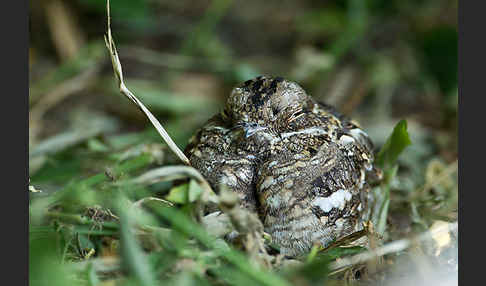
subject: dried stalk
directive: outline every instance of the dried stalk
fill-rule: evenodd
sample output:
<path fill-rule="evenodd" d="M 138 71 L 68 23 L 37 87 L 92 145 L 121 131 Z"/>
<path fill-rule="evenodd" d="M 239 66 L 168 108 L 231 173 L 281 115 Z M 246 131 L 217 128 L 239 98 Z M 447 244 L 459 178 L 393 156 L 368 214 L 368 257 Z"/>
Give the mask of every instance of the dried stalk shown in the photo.
<path fill-rule="evenodd" d="M 76 56 L 76 55 L 85 42 L 83 33 L 74 16 L 75 16 L 70 6 L 67 5 L 68 1 L 53 0 L 44 2 L 47 23 L 49 28 L 53 44 L 59 57 L 64 61 L 68 60 Z"/>
<path fill-rule="evenodd" d="M 380 257 L 391 253 L 395 253 L 407 249 L 415 243 L 421 242 L 427 240 L 436 235 L 441 233 L 448 232 L 457 232 L 458 223 L 454 222 L 438 228 L 431 230 L 425 232 L 412 239 L 403 239 L 394 241 L 376 249 L 355 255 L 349 258 L 343 258 L 331 264 L 331 270 L 334 271 L 342 269 L 347 267 L 365 262 L 370 260 L 374 258 Z"/>
<path fill-rule="evenodd" d="M 111 24 L 110 9 L 109 0 L 107 0 L 107 14 L 108 22 L 107 35 L 104 36 L 106 46 L 109 51 L 115 75 L 118 81 L 120 92 L 136 104 L 147 117 L 157 130 L 169 147 L 177 156 L 183 163 L 190 166 L 189 160 L 173 141 L 160 123 L 153 115 L 143 104 L 126 86 L 123 79 L 122 67 L 119 59 L 115 44 L 112 37 L 111 30 Z"/>

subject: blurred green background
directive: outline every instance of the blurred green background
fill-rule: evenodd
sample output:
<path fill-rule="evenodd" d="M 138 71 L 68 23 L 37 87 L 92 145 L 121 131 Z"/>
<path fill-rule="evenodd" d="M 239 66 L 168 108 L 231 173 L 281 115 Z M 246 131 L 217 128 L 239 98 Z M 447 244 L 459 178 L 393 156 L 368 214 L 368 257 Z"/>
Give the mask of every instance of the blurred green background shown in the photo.
<path fill-rule="evenodd" d="M 158 118 L 182 150 L 191 136 L 212 114 L 219 110 L 234 85 L 262 74 L 281 76 L 297 82 L 314 98 L 335 106 L 361 123 L 379 149 L 400 119 L 407 119 L 412 144 L 400 158 L 397 179 L 392 182 L 392 197 L 387 238 L 397 238 L 416 229 L 426 229 L 434 219 L 453 220 L 457 218 L 457 0 L 421 0 L 263 1 L 113 0 L 111 4 L 113 33 L 123 67 L 126 84 Z M 109 172 L 106 166 L 117 166 L 126 160 L 143 160 L 133 174 L 130 163 L 123 174 L 127 176 L 138 174 L 140 165 L 147 170 L 155 166 L 179 164 L 142 113 L 118 91 L 103 37 L 106 30 L 106 2 L 101 0 L 31 0 L 30 4 L 29 91 L 29 170 L 31 185 L 42 191 L 31 195 L 31 227 L 39 227 L 38 232 L 47 231 L 46 239 L 31 247 L 31 265 L 44 265 L 42 261 L 61 252 L 65 256 L 73 249 L 59 237 L 59 228 L 52 234 L 53 221 L 32 211 L 35 198 L 45 199 L 91 175 Z M 79 207 L 103 204 L 100 200 L 81 196 L 73 199 Z M 165 182 L 144 190 L 151 194 L 167 192 L 172 184 Z M 96 250 L 95 258 L 101 255 L 90 239 L 80 235 L 78 242 Z M 81 213 L 81 208 L 63 206 L 62 212 Z M 142 154 L 150 154 L 150 164 L 144 162 Z M 41 279 L 44 268 L 33 267 Z M 438 183 L 437 176 L 449 175 Z M 48 248 L 57 250 L 44 255 Z M 65 285 L 61 278 L 58 285 Z M 78 253 L 72 257 L 84 257 Z"/>

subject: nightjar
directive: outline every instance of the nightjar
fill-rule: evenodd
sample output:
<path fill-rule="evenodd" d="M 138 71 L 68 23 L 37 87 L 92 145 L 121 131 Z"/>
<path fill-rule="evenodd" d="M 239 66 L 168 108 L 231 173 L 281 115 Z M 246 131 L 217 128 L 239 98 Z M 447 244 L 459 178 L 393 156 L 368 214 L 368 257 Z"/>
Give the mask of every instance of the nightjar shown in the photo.
<path fill-rule="evenodd" d="M 193 167 L 199 170 L 216 191 L 223 184 L 239 195 L 243 207 L 258 213 L 265 230 L 280 247 L 280 253 L 291 256 L 308 252 L 315 242 L 325 246 L 333 241 L 360 229 L 366 213 L 369 193 L 367 178 L 373 170 L 372 142 L 358 124 L 339 113 L 332 107 L 315 101 L 297 84 L 279 77 L 261 76 L 247 81 L 233 89 L 222 112 L 212 117 L 191 139 L 185 151 Z"/>

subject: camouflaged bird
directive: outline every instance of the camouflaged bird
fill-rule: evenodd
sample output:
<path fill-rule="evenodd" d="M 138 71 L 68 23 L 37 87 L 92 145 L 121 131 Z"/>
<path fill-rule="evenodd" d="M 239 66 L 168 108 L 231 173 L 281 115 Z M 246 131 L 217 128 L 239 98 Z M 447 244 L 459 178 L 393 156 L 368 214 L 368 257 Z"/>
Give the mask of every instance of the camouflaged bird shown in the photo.
<path fill-rule="evenodd" d="M 372 144 L 367 134 L 354 122 L 339 113 L 330 106 L 316 102 L 298 84 L 279 78 L 261 76 L 247 81 L 233 89 L 222 112 L 212 117 L 192 138 L 185 151 L 193 167 L 199 170 L 216 191 L 222 183 L 240 196 L 242 206 L 259 214 L 265 230 L 280 247 L 280 253 L 292 256 L 307 252 L 316 241 L 325 246 L 331 242 L 362 228 L 369 190 L 366 178 L 373 169 L 373 159 Z"/>

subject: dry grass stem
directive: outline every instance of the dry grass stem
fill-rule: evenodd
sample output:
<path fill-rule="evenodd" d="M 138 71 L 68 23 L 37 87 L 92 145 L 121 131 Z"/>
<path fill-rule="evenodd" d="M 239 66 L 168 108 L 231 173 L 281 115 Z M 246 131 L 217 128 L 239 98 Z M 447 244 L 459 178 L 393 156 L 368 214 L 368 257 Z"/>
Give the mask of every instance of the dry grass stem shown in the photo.
<path fill-rule="evenodd" d="M 362 253 L 353 256 L 349 258 L 343 258 L 331 264 L 331 270 L 335 271 L 347 267 L 365 262 L 375 258 L 384 256 L 385 255 L 402 251 L 408 248 L 415 243 L 423 242 L 432 238 L 438 234 L 448 232 L 457 232 L 458 222 L 453 223 L 444 224 L 440 227 L 435 228 L 427 231 L 411 239 L 403 239 L 391 242 L 381 247 Z"/>
<path fill-rule="evenodd" d="M 135 207 L 141 207 L 141 205 L 145 203 L 150 201 L 154 201 L 161 202 L 161 203 L 172 207 L 175 205 L 171 202 L 160 198 L 152 197 L 146 197 L 137 201 L 132 205 Z"/>
<path fill-rule="evenodd" d="M 80 27 L 75 19 L 75 14 L 67 4 L 69 2 L 57 0 L 45 1 L 45 8 L 46 18 L 53 44 L 59 57 L 64 61 L 75 57 L 79 50 L 84 44 L 84 36 Z"/>
<path fill-rule="evenodd" d="M 134 183 L 141 184 L 152 184 L 157 182 L 173 180 L 181 179 L 186 178 L 191 178 L 196 180 L 204 190 L 203 196 L 205 200 L 217 203 L 218 201 L 216 197 L 214 192 L 206 180 L 195 168 L 188 166 L 167 166 L 151 170 L 141 175 L 133 180 Z"/>
<path fill-rule="evenodd" d="M 159 168 L 153 169 L 132 180 L 137 183 L 153 183 L 163 181 L 174 180 L 176 179 L 187 178 L 187 177 L 195 179 L 200 184 L 209 186 L 209 184 L 201 174 L 197 170 L 192 167 L 188 166 L 167 166 Z"/>
<path fill-rule="evenodd" d="M 107 2 L 107 14 L 108 22 L 107 35 L 105 35 L 105 43 L 108 50 L 109 50 L 114 72 L 118 81 L 120 92 L 128 98 L 140 108 L 141 110 L 148 118 L 162 137 L 169 147 L 184 164 L 190 165 L 189 160 L 173 141 L 160 123 L 153 115 L 143 104 L 126 86 L 123 79 L 123 75 L 122 68 L 111 32 L 111 28 L 110 21 L 111 23 L 109 0 Z"/>

